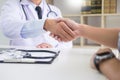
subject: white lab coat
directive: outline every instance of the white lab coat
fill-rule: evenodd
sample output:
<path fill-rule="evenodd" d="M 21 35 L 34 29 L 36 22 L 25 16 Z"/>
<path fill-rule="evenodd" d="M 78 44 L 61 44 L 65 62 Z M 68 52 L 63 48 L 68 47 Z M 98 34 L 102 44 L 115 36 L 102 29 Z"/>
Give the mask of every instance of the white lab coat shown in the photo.
<path fill-rule="evenodd" d="M 42 31 L 40 35 L 33 38 L 27 38 L 25 39 L 21 37 L 21 31 L 23 27 L 23 25 L 27 22 L 34 20 L 38 20 L 38 18 L 37 14 L 34 9 L 32 5 L 29 2 L 28 4 L 28 0 L 22 0 L 22 3 L 19 2 L 19 0 L 8 0 L 6 4 L 3 7 L 1 13 L 1 20 L 0 22 L 2 27 L 1 28 L 3 32 L 5 35 L 6 36 L 10 39 L 10 45 L 15 46 L 30 46 L 34 47 L 38 45 L 39 44 L 44 43 L 48 43 L 52 45 L 54 47 L 61 47 L 59 48 L 67 47 L 65 48 L 70 47 L 68 48 L 72 47 L 72 42 L 62 43 L 61 43 L 50 37 L 48 32 L 43 33 Z M 28 8 L 29 12 L 28 10 L 29 15 L 28 13 L 29 20 L 26 20 L 25 14 L 22 9 L 21 4 L 25 5 L 29 5 Z M 49 11 L 49 9 L 47 5 L 43 5 L 44 9 L 42 18 L 44 19 L 48 18 L 46 16 Z M 51 9 L 56 12 L 58 16 L 56 17 L 61 17 L 61 13 L 59 9 L 51 5 L 50 4 Z M 48 17 L 51 18 L 53 18 L 53 16 Z M 40 29 L 44 30 L 43 27 Z M 56 18 L 55 16 L 54 18 Z"/>

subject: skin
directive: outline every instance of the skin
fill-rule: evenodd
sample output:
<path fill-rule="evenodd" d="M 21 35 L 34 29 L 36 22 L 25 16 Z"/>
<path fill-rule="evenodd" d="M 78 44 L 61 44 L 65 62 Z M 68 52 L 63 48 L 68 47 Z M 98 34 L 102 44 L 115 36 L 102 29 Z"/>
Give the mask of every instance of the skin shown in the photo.
<path fill-rule="evenodd" d="M 49 31 L 55 35 L 61 38 L 61 41 L 62 39 L 65 43 L 66 42 L 70 41 L 74 38 L 75 34 L 68 26 L 69 25 L 67 25 L 63 22 L 58 22 L 57 20 L 53 19 L 47 19 L 45 23 L 44 28 L 46 31 Z"/>
<path fill-rule="evenodd" d="M 53 34 L 60 37 L 62 41 L 63 40 L 65 42 L 71 41 L 74 37 L 75 39 L 74 35 L 75 37 L 75 33 L 63 22 L 57 22 L 57 20 L 53 19 L 47 19 L 45 23 L 44 28 L 47 32 L 48 31 L 52 32 L 52 34 Z M 48 46 L 50 45 L 49 43 Z M 47 44 L 46 43 L 46 45 L 47 45 Z M 45 46 L 45 48 L 46 48 L 46 47 Z"/>
<path fill-rule="evenodd" d="M 102 73 L 103 74 L 110 80 L 119 80 L 120 78 L 120 61 L 118 59 L 114 58 L 107 60 L 101 63 L 100 64 L 100 70 Z M 112 50 L 108 48 L 104 48 L 106 49 L 100 49 L 93 55 L 90 62 L 91 62 L 91 67 L 96 70 L 96 68 L 94 64 L 94 62 L 95 54 L 102 54 L 102 52 L 107 52 L 105 51 L 112 52 Z"/>
<path fill-rule="evenodd" d="M 34 4 L 39 5 L 40 4 L 42 0 L 31 0 Z"/>
<path fill-rule="evenodd" d="M 52 48 L 53 46 L 49 44 L 45 43 L 43 43 L 36 46 L 38 48 Z"/>
<path fill-rule="evenodd" d="M 120 28 L 100 28 L 87 25 L 83 24 L 79 24 L 69 19 L 60 19 L 62 20 L 58 20 L 64 22 L 66 25 L 67 23 L 67 27 L 68 25 L 70 29 L 73 30 L 73 31 L 75 34 L 76 35 L 75 38 L 78 37 L 82 37 L 93 40 L 98 43 L 101 44 L 106 45 L 104 46 L 108 46 L 114 48 L 118 48 L 118 44 L 117 46 L 118 40 L 118 35 L 120 31 Z"/>
<path fill-rule="evenodd" d="M 119 48 L 117 47 L 118 39 L 118 33 L 120 32 L 120 28 L 115 28 L 105 29 L 97 28 L 95 27 L 82 24 L 78 24 L 73 21 L 72 21 L 68 19 L 61 19 L 57 21 L 57 22 L 53 20 L 46 20 L 45 27 L 44 27 L 46 31 L 51 31 L 51 36 L 60 41 L 69 41 L 78 37 L 82 37 L 81 36 L 86 38 L 89 39 L 93 40 L 101 44 L 114 48 Z M 120 63 L 118 59 L 114 58 L 109 60 L 103 62 L 103 63 L 100 64 L 100 69 L 103 74 L 107 77 L 108 77 L 109 80 L 119 80 L 120 78 Z M 99 54 L 103 54 L 100 52 L 108 51 L 112 51 L 109 49 L 101 49 L 95 54 L 101 53 Z M 93 54 L 93 57 L 91 59 L 91 64 L 92 68 L 96 69 L 94 64 L 93 61 L 93 60 L 95 56 Z M 40 0 L 31 0 L 34 2 L 38 5 L 39 2 L 40 4 Z M 56 28 L 55 25 L 59 26 Z M 54 29 L 55 27 L 55 30 L 52 29 Z M 58 22 L 60 23 L 57 23 Z"/>
<path fill-rule="evenodd" d="M 59 21 L 61 21 L 68 25 L 71 30 L 73 30 L 73 31 L 76 35 L 76 37 L 82 37 L 93 40 L 101 44 L 114 48 L 118 48 L 118 44 L 117 46 L 118 40 L 118 35 L 120 31 L 120 28 L 100 28 L 87 25 L 83 24 L 79 24 L 71 20 L 67 19 L 59 19 Z M 100 69 L 103 74 L 110 80 L 120 80 L 120 62 L 117 58 L 113 58 L 111 59 L 110 59 L 100 63 Z M 91 65 L 93 69 L 96 69 L 94 63 L 95 54 L 102 54 L 102 52 L 106 52 L 107 51 L 112 52 L 112 50 L 108 48 L 104 49 L 101 49 L 96 52 L 92 57 L 91 60 Z M 59 36 L 57 39 L 59 40 Z"/>

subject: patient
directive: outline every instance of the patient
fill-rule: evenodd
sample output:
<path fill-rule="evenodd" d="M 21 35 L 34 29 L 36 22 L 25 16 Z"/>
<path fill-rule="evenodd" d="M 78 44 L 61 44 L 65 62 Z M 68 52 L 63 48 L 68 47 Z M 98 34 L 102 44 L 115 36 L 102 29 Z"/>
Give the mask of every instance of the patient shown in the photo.
<path fill-rule="evenodd" d="M 74 39 L 78 37 L 82 37 L 93 40 L 98 43 L 101 44 L 102 44 L 109 47 L 119 49 L 120 52 L 120 28 L 100 28 L 87 25 L 83 24 L 79 24 L 69 19 L 58 19 L 58 22 L 63 22 L 68 25 L 71 30 L 75 33 L 75 38 L 72 39 Z M 103 74 L 110 80 L 120 80 L 120 62 L 118 58 L 116 58 L 111 49 L 107 48 L 105 49 L 101 49 L 97 51 L 99 52 L 96 52 L 93 56 L 91 60 L 91 64 L 92 68 L 96 69 L 97 70 Z M 65 41 L 64 40 L 60 40 L 62 39 L 58 37 L 57 40 L 61 41 Z M 52 37 L 55 37 L 55 35 L 51 34 Z"/>

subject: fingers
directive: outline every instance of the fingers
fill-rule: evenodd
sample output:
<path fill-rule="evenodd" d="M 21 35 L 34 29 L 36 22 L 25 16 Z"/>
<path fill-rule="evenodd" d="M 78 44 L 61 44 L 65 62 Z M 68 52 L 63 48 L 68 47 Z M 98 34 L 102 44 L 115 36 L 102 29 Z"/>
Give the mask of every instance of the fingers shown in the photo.
<path fill-rule="evenodd" d="M 50 36 L 54 38 L 57 37 L 52 33 L 50 33 Z"/>
<path fill-rule="evenodd" d="M 63 41 L 66 42 L 70 41 L 74 39 L 76 35 L 64 22 L 59 22 L 58 24 L 57 22 L 56 28 L 56 32 L 49 35 L 59 41 Z"/>
<path fill-rule="evenodd" d="M 73 40 L 75 38 L 75 32 L 73 30 L 70 29 L 70 27 L 67 24 L 65 24 L 65 22 L 58 22 L 59 20 L 57 21 L 52 19 L 52 20 L 46 20 L 46 25 L 45 25 L 45 29 L 51 32 L 51 33 L 55 34 L 51 36 L 56 38 L 55 39 L 58 39 L 59 38 L 59 40 L 65 41 L 64 42 L 70 41 Z M 56 36 L 58 36 L 56 37 Z M 55 35 L 55 36 L 54 36 Z"/>
<path fill-rule="evenodd" d="M 64 22 L 70 29 L 74 31 L 74 29 L 75 31 L 77 27 L 78 27 L 76 22 L 67 18 L 59 18 L 58 17 L 57 22 Z"/>
<path fill-rule="evenodd" d="M 67 33 L 73 38 L 75 37 L 75 33 L 65 23 L 62 23 L 61 25 L 65 25 L 61 27 L 64 29 L 65 32 Z M 65 26 L 65 27 L 64 27 Z"/>
<path fill-rule="evenodd" d="M 60 42 L 62 42 L 61 38 L 60 38 L 57 36 L 51 33 L 50 32 L 50 36 L 56 40 Z"/>
<path fill-rule="evenodd" d="M 72 39 L 74 39 L 75 34 L 71 29 L 69 29 L 69 27 L 65 23 L 61 22 L 60 23 L 59 22 L 56 30 L 56 34 L 53 35 L 57 35 L 55 37 L 52 35 L 55 39 L 60 38 L 59 40 L 61 39 L 62 41 L 67 42 L 67 41 L 71 41 Z M 56 37 L 57 36 L 57 37 Z"/>
<path fill-rule="evenodd" d="M 74 39 L 75 33 L 70 29 L 69 28 L 64 22 L 59 22 L 58 24 L 57 22 L 56 31 L 56 32 L 49 35 L 51 36 L 57 40 L 60 41 L 65 41 L 63 42 L 72 41 L 70 40 Z M 59 39 L 58 40 L 58 38 L 59 38 Z"/>
<path fill-rule="evenodd" d="M 59 22 L 66 22 L 68 20 L 65 20 L 69 18 L 57 18 L 56 21 Z"/>
<path fill-rule="evenodd" d="M 73 39 L 74 39 L 75 35 L 75 34 L 65 23 L 61 22 L 59 23 L 61 28 L 60 35 L 60 37 L 64 38 L 61 40 L 65 41 L 69 41 Z"/>
<path fill-rule="evenodd" d="M 52 45 L 45 43 L 43 43 L 36 46 L 38 48 L 52 48 Z"/>

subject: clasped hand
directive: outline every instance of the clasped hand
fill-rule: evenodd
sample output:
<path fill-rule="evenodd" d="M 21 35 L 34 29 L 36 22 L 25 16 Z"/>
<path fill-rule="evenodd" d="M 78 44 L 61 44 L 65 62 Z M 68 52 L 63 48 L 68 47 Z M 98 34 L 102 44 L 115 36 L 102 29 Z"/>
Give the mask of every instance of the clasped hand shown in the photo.
<path fill-rule="evenodd" d="M 69 19 L 61 18 L 57 19 L 47 19 L 46 21 L 45 28 L 44 26 L 45 30 L 46 30 L 51 32 L 50 36 L 51 36 L 57 40 L 60 41 L 67 42 L 72 40 L 75 39 L 80 36 L 81 33 L 79 32 L 81 32 L 79 28 L 79 24 Z"/>

